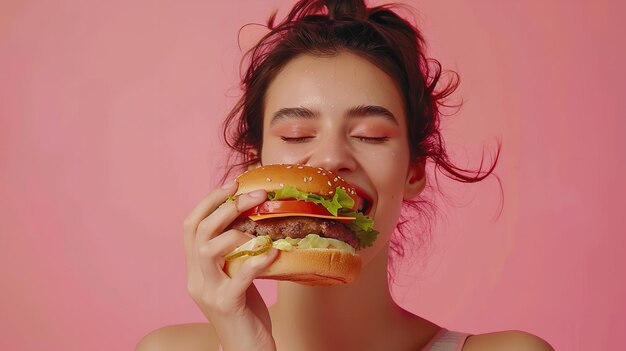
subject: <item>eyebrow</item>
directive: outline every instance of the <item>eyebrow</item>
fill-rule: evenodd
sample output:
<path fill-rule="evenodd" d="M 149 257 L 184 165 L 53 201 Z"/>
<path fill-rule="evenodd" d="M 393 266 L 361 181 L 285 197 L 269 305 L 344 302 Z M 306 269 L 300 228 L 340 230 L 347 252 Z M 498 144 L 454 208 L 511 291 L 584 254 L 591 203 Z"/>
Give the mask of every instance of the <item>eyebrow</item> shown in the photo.
<path fill-rule="evenodd" d="M 346 116 L 350 118 L 362 117 L 375 116 L 380 116 L 389 121 L 397 125 L 399 124 L 396 118 L 393 113 L 386 108 L 378 105 L 359 105 L 361 106 L 352 107 L 347 111 Z"/>
<path fill-rule="evenodd" d="M 356 118 L 372 116 L 379 116 L 397 125 L 398 125 L 398 121 L 391 111 L 384 107 L 377 105 L 360 105 L 351 108 L 346 111 L 345 116 L 348 118 Z M 270 127 L 283 119 L 293 118 L 310 119 L 314 119 L 319 117 L 319 112 L 302 107 L 294 107 L 290 108 L 282 108 L 276 112 L 274 114 L 270 123 Z"/>
<path fill-rule="evenodd" d="M 300 107 L 295 107 L 291 108 L 282 108 L 276 112 L 274 114 L 270 123 L 270 127 L 279 121 L 283 119 L 294 118 L 309 119 L 313 119 L 319 117 L 319 112 L 311 110 L 306 108 Z"/>

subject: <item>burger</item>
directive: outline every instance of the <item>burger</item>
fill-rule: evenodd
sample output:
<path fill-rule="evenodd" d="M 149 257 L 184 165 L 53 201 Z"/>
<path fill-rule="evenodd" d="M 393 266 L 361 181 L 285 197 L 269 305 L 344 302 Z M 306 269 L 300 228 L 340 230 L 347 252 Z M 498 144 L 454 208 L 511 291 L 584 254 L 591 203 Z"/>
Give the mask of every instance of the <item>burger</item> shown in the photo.
<path fill-rule="evenodd" d="M 329 285 L 350 283 L 356 279 L 361 269 L 361 261 L 358 250 L 372 245 L 378 233 L 373 227 L 373 222 L 367 215 L 371 207 L 371 200 L 364 194 L 357 194 L 357 190 L 341 177 L 327 170 L 303 165 L 276 165 L 264 166 L 249 170 L 236 178 L 238 185 L 236 196 L 263 188 L 269 196 L 267 201 L 241 214 L 229 227 L 251 234 L 255 237 L 226 255 L 225 272 L 231 277 L 249 257 L 267 252 L 272 247 L 279 250 L 278 257 L 258 278 L 286 280 L 309 285 Z"/>

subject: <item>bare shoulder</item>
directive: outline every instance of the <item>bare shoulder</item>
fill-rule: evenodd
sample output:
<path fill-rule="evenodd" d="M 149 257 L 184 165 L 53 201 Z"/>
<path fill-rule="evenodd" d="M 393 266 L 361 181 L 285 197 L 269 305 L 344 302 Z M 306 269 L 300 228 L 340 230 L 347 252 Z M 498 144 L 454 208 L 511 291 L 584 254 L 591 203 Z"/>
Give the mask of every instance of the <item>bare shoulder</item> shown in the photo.
<path fill-rule="evenodd" d="M 523 331 L 511 330 L 484 334 L 474 335 L 468 338 L 462 351 L 554 351 L 553 347 L 543 339 L 535 335 Z"/>
<path fill-rule="evenodd" d="M 212 326 L 207 323 L 191 323 L 189 324 L 183 324 L 167 326 L 154 330 L 142 338 L 135 347 L 135 351 L 171 351 L 175 350 L 186 351 L 217 351 L 219 348 L 219 341 Z"/>

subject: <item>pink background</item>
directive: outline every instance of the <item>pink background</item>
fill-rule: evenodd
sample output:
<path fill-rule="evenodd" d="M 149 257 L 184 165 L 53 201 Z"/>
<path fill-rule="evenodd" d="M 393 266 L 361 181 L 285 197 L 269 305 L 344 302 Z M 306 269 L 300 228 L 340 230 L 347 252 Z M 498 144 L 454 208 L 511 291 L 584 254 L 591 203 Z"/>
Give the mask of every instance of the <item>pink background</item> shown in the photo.
<path fill-rule="evenodd" d="M 204 320 L 185 291 L 181 220 L 213 185 L 222 153 L 219 124 L 237 96 L 239 50 L 236 43 L 236 31 L 245 23 L 263 21 L 274 7 L 284 12 L 292 1 L 240 1 L 241 6 L 214 5 L 209 1 L 76 1 L 0 1 L 0 343 L 1 350 L 129 350 L 143 334 L 162 325 Z M 441 182 L 451 201 L 436 200 L 440 209 L 429 246 L 400 275 L 394 294 L 405 308 L 448 327 L 475 333 L 520 328 L 542 336 L 560 350 L 618 350 L 625 327 L 626 303 L 624 218 L 626 129 L 624 21 L 624 5 L 617 1 L 451 1 L 412 1 L 431 44 L 431 54 L 461 74 L 463 84 L 455 98 L 464 100 L 464 108 L 445 124 L 445 134 L 455 159 L 462 165 L 475 165 L 484 146 L 492 150 L 497 138 L 503 139 L 503 155 L 497 171 L 504 183 L 503 213 L 498 217 L 499 189 L 494 179 L 472 187 Z M 261 283 L 265 298 L 273 302 L 273 284 Z"/>

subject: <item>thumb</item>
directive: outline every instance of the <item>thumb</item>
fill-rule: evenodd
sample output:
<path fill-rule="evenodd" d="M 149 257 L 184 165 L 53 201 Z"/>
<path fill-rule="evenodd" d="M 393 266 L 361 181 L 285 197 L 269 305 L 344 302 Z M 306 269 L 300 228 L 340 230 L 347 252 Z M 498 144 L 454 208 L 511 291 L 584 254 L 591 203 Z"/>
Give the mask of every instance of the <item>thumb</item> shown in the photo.
<path fill-rule="evenodd" d="M 267 268 L 272 264 L 279 255 L 280 251 L 274 248 L 272 248 L 265 253 L 257 256 L 251 257 L 244 262 L 243 263 L 238 271 L 233 274 L 230 284 L 231 292 L 235 296 L 242 295 L 252 283 L 252 281 L 256 278 Z"/>

